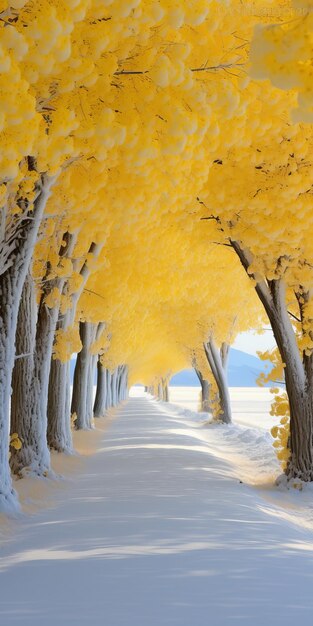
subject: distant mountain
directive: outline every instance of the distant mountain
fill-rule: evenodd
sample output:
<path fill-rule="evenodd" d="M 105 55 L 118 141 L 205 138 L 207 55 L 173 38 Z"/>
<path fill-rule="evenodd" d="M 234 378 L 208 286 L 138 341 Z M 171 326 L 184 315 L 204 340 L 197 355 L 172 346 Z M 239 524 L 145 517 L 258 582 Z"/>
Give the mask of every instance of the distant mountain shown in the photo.
<path fill-rule="evenodd" d="M 261 372 L 268 372 L 272 365 L 267 361 L 262 361 L 257 357 L 241 351 L 231 348 L 229 356 L 228 373 L 228 381 L 230 387 L 252 387 L 256 386 L 256 380 Z M 175 374 L 170 381 L 170 385 L 175 386 L 198 386 L 199 382 L 194 370 L 188 369 Z"/>
<path fill-rule="evenodd" d="M 228 381 L 230 387 L 255 387 L 257 379 L 261 372 L 268 372 L 272 365 L 267 361 L 262 361 L 257 357 L 236 349 L 231 348 L 229 356 L 228 373 Z M 170 385 L 175 386 L 199 386 L 199 381 L 193 369 L 186 369 L 174 375 L 170 381 Z M 70 364 L 71 374 L 71 381 L 73 381 L 73 377 L 76 359 L 72 359 Z M 96 385 L 96 376 L 95 383 Z"/>

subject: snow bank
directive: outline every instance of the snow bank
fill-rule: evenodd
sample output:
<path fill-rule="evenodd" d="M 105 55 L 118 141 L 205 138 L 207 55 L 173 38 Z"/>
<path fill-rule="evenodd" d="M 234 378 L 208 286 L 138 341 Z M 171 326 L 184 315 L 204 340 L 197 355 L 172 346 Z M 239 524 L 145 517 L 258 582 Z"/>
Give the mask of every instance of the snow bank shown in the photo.
<path fill-rule="evenodd" d="M 206 443 L 210 454 L 216 458 L 225 460 L 231 468 L 231 475 L 235 476 L 241 482 L 258 489 L 258 493 L 264 500 L 264 511 L 276 518 L 283 519 L 293 524 L 313 531 L 312 503 L 313 493 L 313 483 L 287 482 L 284 477 L 273 447 L 273 438 L 270 433 L 262 428 L 262 424 L 257 428 L 249 427 L 235 423 L 229 425 L 213 422 L 211 414 L 193 411 L 181 407 L 176 404 L 161 402 L 152 398 L 151 402 L 156 402 L 161 411 L 169 415 L 181 425 L 186 427 L 185 434 Z M 253 422 L 255 417 L 249 418 L 248 414 L 243 417 L 243 424 Z"/>

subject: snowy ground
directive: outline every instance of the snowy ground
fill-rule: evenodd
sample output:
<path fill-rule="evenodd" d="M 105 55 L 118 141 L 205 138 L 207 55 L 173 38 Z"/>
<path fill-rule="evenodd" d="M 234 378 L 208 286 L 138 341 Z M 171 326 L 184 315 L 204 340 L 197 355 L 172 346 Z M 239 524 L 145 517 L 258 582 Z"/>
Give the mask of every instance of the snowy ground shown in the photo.
<path fill-rule="evenodd" d="M 270 408 L 273 397 L 269 388 L 251 387 L 244 387 L 240 388 L 230 388 L 231 403 L 234 422 L 268 430 L 278 421 L 269 415 Z M 170 387 L 170 402 L 194 411 L 198 411 L 200 387 Z"/>
<path fill-rule="evenodd" d="M 143 397 L 133 397 L 108 418 L 97 421 L 97 429 L 89 433 L 79 433 L 75 442 L 82 455 L 72 458 L 55 455 L 55 468 L 66 476 L 62 482 L 28 480 L 17 482 L 26 515 L 21 519 L 2 521 L 2 540 L 0 570 L 0 626 L 22 625 L 27 626 L 83 625 L 98 626 L 222 626 L 226 625 L 269 626 L 311 626 L 313 619 L 313 501 L 311 488 L 300 492 L 279 490 L 273 486 L 273 479 L 279 472 L 268 433 L 264 430 L 240 425 L 231 426 L 203 425 L 202 417 L 173 405 L 168 406 Z"/>

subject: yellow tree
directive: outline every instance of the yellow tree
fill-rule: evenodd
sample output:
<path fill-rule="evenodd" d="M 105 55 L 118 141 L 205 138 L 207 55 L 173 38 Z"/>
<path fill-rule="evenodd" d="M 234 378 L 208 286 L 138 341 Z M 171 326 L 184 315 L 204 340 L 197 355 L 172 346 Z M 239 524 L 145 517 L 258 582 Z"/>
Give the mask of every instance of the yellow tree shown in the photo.
<path fill-rule="evenodd" d="M 132 5 L 113 7 L 112 15 L 108 14 L 108 9 L 95 0 L 46 1 L 41 0 L 37 3 L 18 1 L 1 4 L 0 13 L 2 75 L 0 84 L 1 96 L 1 142 L 3 149 L 0 166 L 1 194 L 1 233 L 0 278 L 2 299 L 1 322 L 0 384 L 1 436 L 0 462 L 2 482 L 0 490 L 5 502 L 13 496 L 8 469 L 9 402 L 14 354 L 14 343 L 19 301 L 43 214 L 53 182 L 72 161 L 82 157 L 96 159 L 103 162 L 109 150 L 125 139 L 125 131 L 119 123 L 115 123 L 116 114 L 110 106 L 115 87 L 110 84 L 120 58 L 127 56 L 144 21 L 132 14 Z M 64 205 L 57 208 L 62 212 L 67 209 Z M 112 22 L 110 30 L 107 25 L 108 21 Z"/>
<path fill-rule="evenodd" d="M 163 259 L 160 268 L 160 234 L 165 239 L 164 226 L 174 245 L 183 247 L 187 266 L 191 245 L 178 239 L 176 231 L 183 227 L 192 230 L 198 212 L 209 221 L 200 223 L 208 240 L 232 245 L 258 285 L 265 277 L 269 291 L 287 286 L 287 294 L 296 293 L 295 303 L 291 303 L 293 316 L 298 305 L 300 318 L 300 347 L 304 354 L 300 359 L 292 326 L 286 327 L 286 314 L 275 294 L 258 288 L 258 292 L 272 321 L 283 314 L 282 329 L 275 334 L 283 357 L 293 354 L 289 380 L 301 380 L 308 401 L 310 334 L 310 256 L 309 238 L 311 178 L 308 156 L 312 141 L 309 129 L 290 125 L 289 110 L 296 105 L 296 94 L 283 93 L 269 83 L 256 83 L 247 78 L 250 43 L 255 25 L 260 22 L 259 2 L 255 0 L 246 11 L 239 0 L 224 3 L 202 0 L 175 2 L 148 0 L 114 0 L 104 3 L 99 0 L 40 0 L 36 3 L 19 0 L 0 4 L 1 30 L 1 142 L 5 148 L 0 164 L 2 212 L 0 258 L 0 285 L 3 305 L 0 330 L 1 494 L 10 497 L 11 485 L 8 470 L 8 414 L 18 306 L 44 210 L 53 214 L 63 232 L 54 239 L 55 268 L 63 265 L 59 248 L 64 234 L 79 232 L 80 253 L 69 259 L 79 275 L 92 261 L 90 253 L 98 252 L 107 235 L 102 223 L 108 215 L 112 234 L 109 262 L 116 252 L 121 254 L 108 277 L 107 305 L 100 320 L 108 323 L 112 337 L 109 359 L 115 367 L 140 352 L 140 327 L 125 315 L 125 302 L 132 302 L 139 318 L 146 321 L 146 344 L 154 323 L 166 343 L 169 327 L 164 310 L 169 302 L 180 301 L 185 282 L 176 280 Z M 52 282 L 62 277 L 50 275 L 43 303 L 56 311 L 59 303 L 68 302 L 67 330 L 73 326 L 82 280 L 74 289 L 65 280 L 61 290 Z M 276 24 L 275 2 L 267 0 L 262 20 L 263 27 Z M 64 328 L 59 327 L 54 356 L 64 356 L 64 345 L 72 349 Z M 293 217 L 291 206 L 301 213 L 300 223 L 282 231 L 282 220 Z M 60 366 L 50 388 L 53 398 L 64 382 Z M 139 246 L 143 248 L 141 274 L 131 258 Z M 69 394 L 61 392 L 59 398 L 66 398 L 59 416 L 69 415 Z M 124 359 L 120 344 L 130 337 Z M 297 473 L 297 460 L 289 464 L 290 474 Z M 274 233 L 281 235 L 280 247 L 272 242 Z M 290 12 L 291 4 L 284 0 L 279 7 Z M 303 471 L 302 460 L 300 474 L 310 479 L 311 469 Z M 140 291 L 134 291 L 135 279 L 143 284 Z M 311 468 L 311 448 L 304 465 Z M 173 284 L 165 282 L 165 266 Z M 123 231 L 126 242 L 116 245 Z M 153 307 L 153 297 L 159 292 L 158 304 Z M 46 269 L 43 265 L 41 277 L 45 282 Z M 53 182 L 54 186 L 48 207 L 47 201 Z M 282 335 L 289 337 L 284 349 Z M 127 286 L 120 284 L 124 274 Z M 142 245 L 149 240 L 153 248 Z M 268 219 L 274 205 L 275 215 Z"/>
<path fill-rule="evenodd" d="M 288 121 L 288 101 L 276 94 L 277 99 L 276 112 L 281 111 L 280 133 L 272 123 L 273 115 L 263 93 L 259 111 L 260 123 L 270 124 L 265 137 L 258 138 L 245 153 L 234 150 L 221 156 L 221 162 L 213 167 L 203 196 L 205 216 L 214 218 L 220 240 L 230 242 L 252 282 L 269 318 L 284 366 L 291 420 L 290 457 L 287 472 L 290 477 L 298 477 L 304 480 L 312 480 L 313 463 L 312 442 L 312 315 L 312 254 L 311 250 L 312 214 L 311 202 L 312 172 L 309 156 L 312 150 L 312 128 L 291 127 Z"/>
<path fill-rule="evenodd" d="M 144 210 L 135 228 L 131 228 L 121 220 L 107 241 L 106 252 L 109 264 L 105 271 L 96 273 L 90 281 L 91 294 L 85 294 L 84 299 L 86 310 L 96 307 L 102 315 L 111 338 L 109 346 L 103 358 L 104 364 L 113 368 L 125 361 L 130 367 L 130 377 L 133 381 L 138 367 L 139 377 L 147 386 L 162 384 L 180 366 L 191 365 L 196 356 L 199 369 L 206 373 L 203 345 L 214 354 L 215 360 L 210 362 L 219 394 L 220 403 L 217 412 L 223 421 L 230 421 L 231 415 L 226 373 L 220 358 L 219 348 L 223 345 L 222 354 L 226 355 L 226 344 L 232 343 L 237 332 L 258 323 L 260 316 L 260 308 L 248 279 L 242 280 L 240 267 L 234 263 L 232 252 L 226 247 L 213 243 L 208 248 L 207 233 L 197 215 L 193 215 L 193 223 L 189 224 L 181 215 L 161 207 L 151 215 Z M 236 289 L 241 278 L 241 290 Z"/>

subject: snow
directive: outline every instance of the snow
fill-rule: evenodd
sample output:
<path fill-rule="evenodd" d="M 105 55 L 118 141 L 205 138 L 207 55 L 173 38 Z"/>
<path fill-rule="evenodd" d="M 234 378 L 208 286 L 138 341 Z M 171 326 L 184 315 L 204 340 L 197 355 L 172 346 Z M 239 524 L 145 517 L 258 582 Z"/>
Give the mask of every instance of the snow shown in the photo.
<path fill-rule="evenodd" d="M 234 422 L 263 429 L 270 430 L 273 426 L 279 422 L 278 418 L 270 416 L 269 413 L 273 396 L 270 392 L 270 388 L 252 387 L 238 387 L 229 389 L 230 393 L 232 412 Z M 170 402 L 197 413 L 199 403 L 200 387 L 173 387 L 170 387 Z"/>
<path fill-rule="evenodd" d="M 230 624 L 261 626 L 291 626 L 296 621 L 303 626 L 311 626 L 313 609 L 313 538 L 312 487 L 302 491 L 273 487 L 273 480 L 280 472 L 271 444 L 271 437 L 265 428 L 242 425 L 215 425 L 208 423 L 208 414 L 198 414 L 173 404 L 160 403 L 148 397 L 140 397 L 141 389 L 135 388 L 134 397 L 104 418 L 96 419 L 96 430 L 75 433 L 75 445 L 80 454 L 75 456 L 53 454 L 53 469 L 65 477 L 59 481 L 29 478 L 14 482 L 22 500 L 23 516 L 8 520 L 3 518 L 1 525 L 0 598 L 0 625 L 7 626 L 101 625 L 116 626 L 226 626 Z"/>

